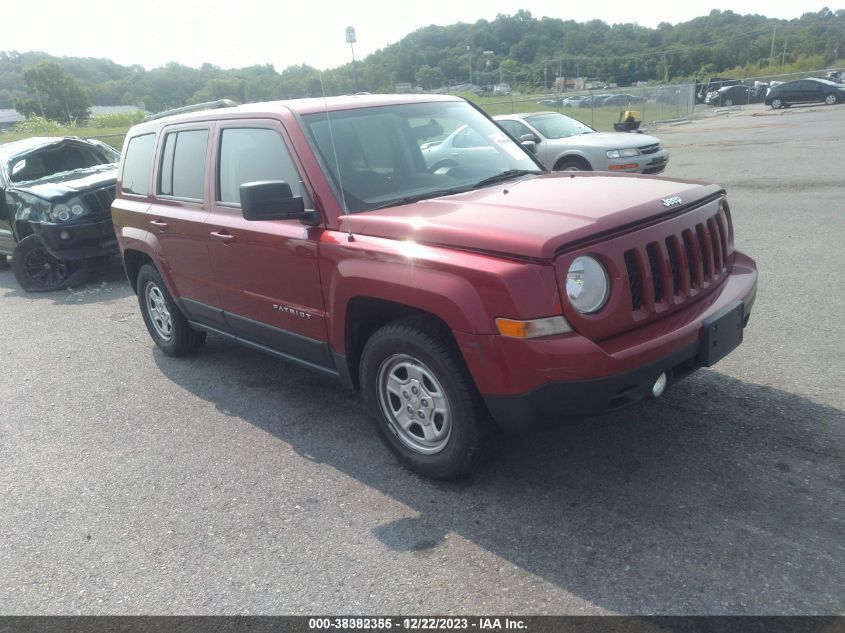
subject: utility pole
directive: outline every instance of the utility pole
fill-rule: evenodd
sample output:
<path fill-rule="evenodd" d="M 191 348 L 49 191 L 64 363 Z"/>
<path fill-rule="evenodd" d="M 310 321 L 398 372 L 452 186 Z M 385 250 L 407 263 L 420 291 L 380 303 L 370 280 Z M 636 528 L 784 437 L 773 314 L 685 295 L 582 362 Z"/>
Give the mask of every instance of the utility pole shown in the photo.
<path fill-rule="evenodd" d="M 786 40 L 785 38 L 784 43 L 782 58 L 782 66 L 786 65 L 785 64 L 785 56 L 787 45 Z"/>
<path fill-rule="evenodd" d="M 35 89 L 37 99 L 42 118 L 46 118 L 42 101 L 40 94 L 39 87 L 38 89 L 37 79 L 34 78 L 33 81 Z"/>
<path fill-rule="evenodd" d="M 547 64 L 544 64 L 544 91 L 548 91 L 548 83 L 547 78 L 548 72 L 548 68 Z"/>
<path fill-rule="evenodd" d="M 770 68 L 773 64 L 773 60 L 775 41 L 776 25 L 774 25 L 773 28 L 772 42 L 771 46 L 770 59 Z"/>
<path fill-rule="evenodd" d="M 472 67 L 471 52 L 471 48 L 468 44 L 466 48 L 468 52 L 468 56 L 469 78 L 469 83 L 472 84 Z"/>

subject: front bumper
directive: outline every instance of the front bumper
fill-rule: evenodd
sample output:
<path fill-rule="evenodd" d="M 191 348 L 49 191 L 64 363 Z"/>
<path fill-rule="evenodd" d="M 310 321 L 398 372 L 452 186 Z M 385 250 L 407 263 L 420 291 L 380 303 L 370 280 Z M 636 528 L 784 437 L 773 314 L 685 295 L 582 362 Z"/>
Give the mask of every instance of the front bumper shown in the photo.
<path fill-rule="evenodd" d="M 47 251 L 56 258 L 64 260 L 78 260 L 111 255 L 118 253 L 119 249 L 110 216 L 96 221 L 64 224 L 32 224 L 34 231 Z"/>
<path fill-rule="evenodd" d="M 704 324 L 742 302 L 741 327 L 747 324 L 757 293 L 757 271 L 753 260 L 737 252 L 733 269 L 722 285 L 707 296 L 672 315 L 618 336 L 596 343 L 576 333 L 526 341 L 494 335 L 478 336 L 456 335 L 460 348 L 491 414 L 499 426 L 508 430 L 520 430 L 542 419 L 596 415 L 635 404 L 650 396 L 650 388 L 661 373 L 666 372 L 671 383 L 710 363 L 703 343 L 707 338 Z"/>
<path fill-rule="evenodd" d="M 662 172 L 667 166 L 669 159 L 669 151 L 664 148 L 654 153 L 618 159 L 608 159 L 606 170 L 612 172 L 631 173 L 656 174 Z"/>

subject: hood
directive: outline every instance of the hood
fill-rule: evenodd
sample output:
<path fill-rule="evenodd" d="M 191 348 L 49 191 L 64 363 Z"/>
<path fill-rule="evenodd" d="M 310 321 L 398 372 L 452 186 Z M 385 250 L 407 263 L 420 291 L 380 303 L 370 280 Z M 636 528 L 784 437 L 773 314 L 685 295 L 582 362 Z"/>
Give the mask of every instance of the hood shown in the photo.
<path fill-rule="evenodd" d="M 49 201 L 56 201 L 63 200 L 82 193 L 115 185 L 117 177 L 118 165 L 100 165 L 88 168 L 55 174 L 43 179 L 16 184 L 9 187 L 8 191 L 18 191 L 28 193 Z"/>
<path fill-rule="evenodd" d="M 342 216 L 340 222 L 341 230 L 360 234 L 523 258 L 550 260 L 562 249 L 577 242 L 622 230 L 689 207 L 722 191 L 719 186 L 635 175 L 580 172 L 576 173 L 554 173 L 493 186 L 478 190 L 385 209 Z M 682 199 L 681 205 L 667 209 L 660 200 L 676 196 Z"/>
<path fill-rule="evenodd" d="M 548 139 L 548 143 L 555 146 L 578 147 L 593 147 L 607 150 L 618 149 L 637 148 L 648 145 L 659 144 L 660 140 L 653 136 L 642 134 L 622 132 L 596 132 L 559 139 Z"/>

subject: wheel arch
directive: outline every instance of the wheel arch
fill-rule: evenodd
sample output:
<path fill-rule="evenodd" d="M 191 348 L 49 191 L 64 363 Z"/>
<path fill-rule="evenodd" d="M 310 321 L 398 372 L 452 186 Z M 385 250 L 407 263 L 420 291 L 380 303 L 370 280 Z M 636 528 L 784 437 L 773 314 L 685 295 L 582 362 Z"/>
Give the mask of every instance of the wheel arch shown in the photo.
<path fill-rule="evenodd" d="M 580 152 L 574 151 L 567 151 L 556 158 L 554 162 L 552 170 L 555 171 L 560 169 L 565 162 L 577 162 L 583 165 L 589 170 L 595 170 L 588 158 Z"/>
<path fill-rule="evenodd" d="M 350 385 L 356 389 L 360 388 L 359 371 L 362 352 L 369 338 L 380 328 L 391 323 L 410 317 L 418 317 L 426 319 L 447 336 L 458 351 L 458 345 L 450 327 L 442 317 L 430 311 L 404 303 L 370 296 L 355 296 L 350 299 L 346 307 L 346 317 L 344 327 L 345 361 Z"/>
<path fill-rule="evenodd" d="M 138 274 L 142 266 L 149 263 L 155 267 L 155 262 L 147 253 L 133 249 L 126 249 L 123 254 L 123 259 L 124 269 L 128 280 L 134 292 L 137 294 L 137 280 Z"/>

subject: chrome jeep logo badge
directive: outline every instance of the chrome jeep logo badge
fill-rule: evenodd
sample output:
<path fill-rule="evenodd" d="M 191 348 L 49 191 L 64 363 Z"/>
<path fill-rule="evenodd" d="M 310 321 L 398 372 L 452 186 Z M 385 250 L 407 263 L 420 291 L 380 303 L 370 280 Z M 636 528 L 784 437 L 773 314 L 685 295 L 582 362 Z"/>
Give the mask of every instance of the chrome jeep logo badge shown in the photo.
<path fill-rule="evenodd" d="M 682 204 L 682 198 L 676 196 L 661 199 L 663 206 L 668 208 L 674 206 Z"/>

